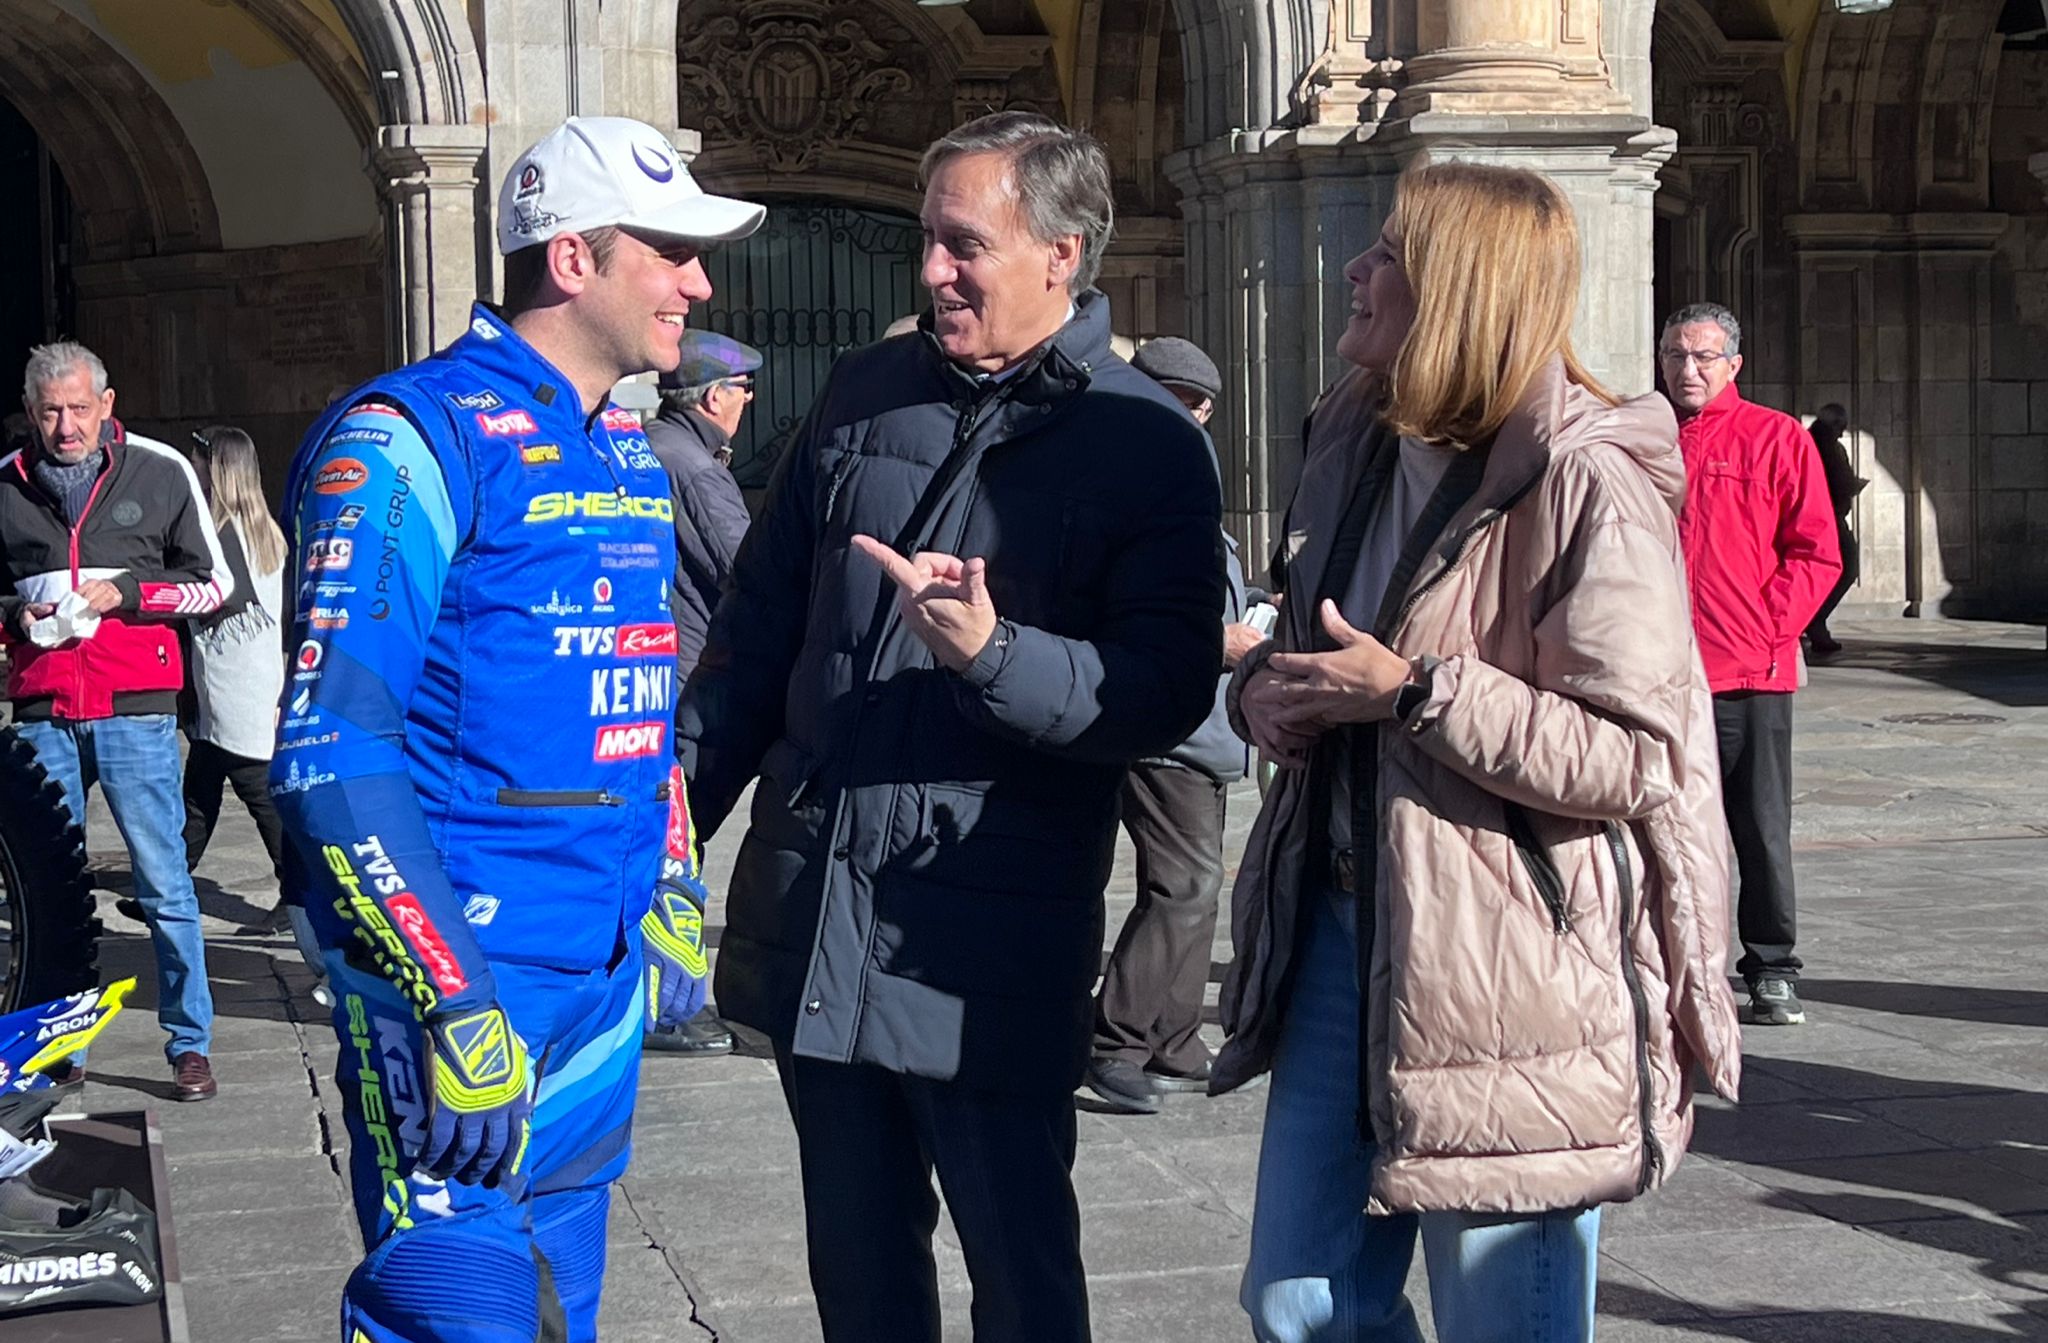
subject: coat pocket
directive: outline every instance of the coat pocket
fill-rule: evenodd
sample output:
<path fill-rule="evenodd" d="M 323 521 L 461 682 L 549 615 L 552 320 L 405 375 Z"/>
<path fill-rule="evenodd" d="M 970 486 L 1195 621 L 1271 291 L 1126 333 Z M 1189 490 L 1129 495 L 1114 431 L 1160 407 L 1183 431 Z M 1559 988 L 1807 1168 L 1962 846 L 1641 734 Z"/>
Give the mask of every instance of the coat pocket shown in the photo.
<path fill-rule="evenodd" d="M 1562 934 L 1572 931 L 1572 922 L 1563 877 L 1553 857 L 1537 836 L 1529 810 L 1518 803 L 1505 803 L 1507 831 L 1516 851 L 1551 919 L 1555 932 Z"/>
<path fill-rule="evenodd" d="M 1062 797 L 995 784 L 928 783 L 916 787 L 915 833 L 905 837 L 889 867 L 909 871 L 924 880 L 964 890 L 1009 892 L 1044 901 L 1069 902 L 1097 897 L 1108 878 L 1114 840 L 1114 802 L 1106 797 L 1094 808 L 1087 807 L 1079 790 Z"/>

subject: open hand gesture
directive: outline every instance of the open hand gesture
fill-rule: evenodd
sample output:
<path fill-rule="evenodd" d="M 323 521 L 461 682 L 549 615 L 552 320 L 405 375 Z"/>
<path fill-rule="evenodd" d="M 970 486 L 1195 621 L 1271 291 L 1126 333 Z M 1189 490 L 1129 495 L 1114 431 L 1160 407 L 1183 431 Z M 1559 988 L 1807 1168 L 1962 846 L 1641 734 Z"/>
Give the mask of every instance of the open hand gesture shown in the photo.
<path fill-rule="evenodd" d="M 921 552 L 907 560 L 884 543 L 866 535 L 854 535 L 850 544 L 875 562 L 898 587 L 898 605 L 906 626 L 925 644 L 940 664 L 955 672 L 964 671 L 987 645 L 999 621 L 986 586 L 986 560 L 979 557 L 964 559 L 937 552 Z"/>
<path fill-rule="evenodd" d="M 1325 630 L 1338 645 L 1336 650 L 1318 653 L 1275 653 L 1247 684 L 1239 703 L 1260 752 L 1279 765 L 1294 767 L 1305 765 L 1309 746 L 1323 731 L 1344 724 L 1376 721 L 1390 716 L 1395 696 L 1412 672 L 1408 662 L 1368 633 L 1348 625 L 1333 602 L 1324 600 L 1319 612 Z"/>

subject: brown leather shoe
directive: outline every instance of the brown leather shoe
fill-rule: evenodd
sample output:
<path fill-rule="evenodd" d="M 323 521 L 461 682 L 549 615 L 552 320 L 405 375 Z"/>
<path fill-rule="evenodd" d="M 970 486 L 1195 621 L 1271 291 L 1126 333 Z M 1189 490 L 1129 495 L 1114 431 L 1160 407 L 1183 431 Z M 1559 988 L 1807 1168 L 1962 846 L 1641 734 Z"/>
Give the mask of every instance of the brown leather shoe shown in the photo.
<path fill-rule="evenodd" d="M 186 1051 L 172 1059 L 174 1092 L 174 1098 L 182 1102 L 199 1101 L 212 1098 L 218 1090 L 207 1057 L 194 1051 Z"/>

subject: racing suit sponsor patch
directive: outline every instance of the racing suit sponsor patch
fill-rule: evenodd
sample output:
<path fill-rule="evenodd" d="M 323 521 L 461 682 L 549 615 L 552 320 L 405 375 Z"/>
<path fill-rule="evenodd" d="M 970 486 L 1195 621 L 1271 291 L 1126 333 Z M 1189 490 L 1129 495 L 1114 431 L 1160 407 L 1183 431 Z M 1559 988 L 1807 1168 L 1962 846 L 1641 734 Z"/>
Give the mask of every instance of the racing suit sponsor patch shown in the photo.
<path fill-rule="evenodd" d="M 446 399 L 453 405 L 461 409 L 486 412 L 499 410 L 504 404 L 503 400 L 493 391 L 486 389 L 468 393 L 448 393 Z"/>
<path fill-rule="evenodd" d="M 354 540 L 347 538 L 329 537 L 315 539 L 306 547 L 306 568 L 309 573 L 345 571 L 352 564 Z"/>
<path fill-rule="evenodd" d="M 516 408 L 496 414 L 481 412 L 476 415 L 476 422 L 483 433 L 489 436 L 498 437 L 539 433 L 538 426 L 528 411 Z"/>
<path fill-rule="evenodd" d="M 528 466 L 537 466 L 561 463 L 563 457 L 559 444 L 525 444 L 520 450 L 521 463 Z"/>
<path fill-rule="evenodd" d="M 641 623 L 619 626 L 554 626 L 555 656 L 611 657 L 673 657 L 677 650 L 677 633 L 672 623 Z"/>
<path fill-rule="evenodd" d="M 370 894 L 363 890 L 362 881 L 346 853 L 336 845 L 325 845 L 321 851 L 343 892 L 334 903 L 335 912 L 352 925 L 355 937 L 367 948 L 378 970 L 391 980 L 412 1006 L 421 1014 L 433 1009 L 441 1000 L 402 938 Z M 366 845 L 357 845 L 358 850 L 367 848 L 382 856 L 384 848 L 374 835 L 369 837 Z"/>
<path fill-rule="evenodd" d="M 534 495 L 522 521 L 529 525 L 553 522 L 580 517 L 592 519 L 638 518 L 674 523 L 673 500 L 667 496 L 626 496 L 604 491 L 555 491 Z"/>
<path fill-rule="evenodd" d="M 667 725 L 664 721 L 633 724 L 615 724 L 602 727 L 597 734 L 593 759 L 602 763 L 654 756 L 661 752 Z"/>
<path fill-rule="evenodd" d="M 630 714 L 638 715 L 669 711 L 673 704 L 674 665 L 669 663 L 650 667 L 642 666 L 601 668 L 591 671 L 589 711 L 592 717 L 606 717 Z"/>
<path fill-rule="evenodd" d="M 414 894 L 406 891 L 388 897 L 386 902 L 393 920 L 439 989 L 445 994 L 460 993 L 468 988 L 468 981 L 456 958 Z"/>
<path fill-rule="evenodd" d="M 359 459 L 348 457 L 333 459 L 321 467 L 314 477 L 314 488 L 319 494 L 330 495 L 352 492 L 368 480 L 369 469 Z"/>

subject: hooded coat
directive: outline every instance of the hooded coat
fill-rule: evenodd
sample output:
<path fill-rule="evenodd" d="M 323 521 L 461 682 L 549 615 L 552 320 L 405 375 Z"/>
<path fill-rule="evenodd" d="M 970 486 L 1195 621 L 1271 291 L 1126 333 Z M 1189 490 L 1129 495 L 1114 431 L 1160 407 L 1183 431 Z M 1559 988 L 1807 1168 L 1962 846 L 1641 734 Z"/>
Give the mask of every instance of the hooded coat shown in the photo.
<path fill-rule="evenodd" d="M 1568 380 L 1554 359 L 1494 439 L 1455 465 L 1410 537 L 1374 633 L 1393 650 L 1432 666 L 1430 696 L 1404 720 L 1356 729 L 1352 753 L 1365 1014 L 1362 1105 L 1377 1152 L 1369 1210 L 1529 1212 L 1627 1199 L 1668 1177 L 1690 1138 L 1693 1067 L 1731 1098 L 1740 1076 L 1739 1027 L 1725 971 L 1729 878 L 1711 702 L 1690 626 L 1677 522 L 1685 481 L 1671 408 L 1655 395 L 1611 406 Z M 1215 1065 L 1217 1091 L 1239 1086 L 1272 1064 L 1308 900 L 1325 897 L 1329 750 L 1279 777 L 1250 836 L 1233 899 L 1235 958 L 1222 987 L 1221 1016 L 1230 1039 Z M 1273 649 L 1316 649 L 1315 600 L 1349 578 L 1329 571 L 1332 542 L 1374 462 L 1399 449 L 1363 373 L 1342 380 L 1317 409 L 1283 547 L 1289 595 L 1275 639 L 1239 667 L 1230 703 Z"/>

